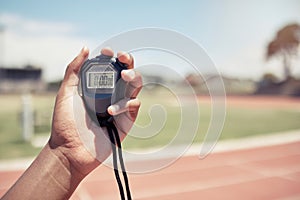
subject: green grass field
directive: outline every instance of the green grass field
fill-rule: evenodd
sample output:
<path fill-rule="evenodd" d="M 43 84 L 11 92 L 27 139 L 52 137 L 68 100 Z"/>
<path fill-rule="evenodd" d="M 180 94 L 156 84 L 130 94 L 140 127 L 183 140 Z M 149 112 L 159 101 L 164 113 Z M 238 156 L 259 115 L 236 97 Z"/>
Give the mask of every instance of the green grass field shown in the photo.
<path fill-rule="evenodd" d="M 0 102 L 2 106 L 0 108 L 0 159 L 8 159 L 12 158 L 32 156 L 37 155 L 41 148 L 35 148 L 28 142 L 24 142 L 22 138 L 21 129 L 21 95 L 0 95 Z M 32 102 L 34 109 L 35 115 L 35 134 L 49 135 L 50 126 L 54 103 L 55 97 L 54 95 L 36 95 L 32 97 Z"/>
<path fill-rule="evenodd" d="M 155 94 L 147 92 L 142 92 L 139 97 L 142 102 L 141 109 L 136 124 L 141 127 L 147 127 L 151 122 L 156 123 L 153 127 L 154 133 L 147 131 L 147 128 L 134 128 L 131 134 L 137 137 L 128 137 L 124 143 L 124 148 L 144 148 L 164 146 L 170 142 L 175 136 L 180 125 L 181 109 L 177 101 L 176 97 L 167 91 L 159 90 Z M 267 108 L 257 107 L 240 107 L 231 106 L 227 111 L 224 127 L 220 139 L 238 138 L 252 135 L 265 134 L 296 129 L 300 129 L 300 110 L 284 107 Z M 0 95 L 0 101 L 1 105 L 0 110 L 0 159 L 8 159 L 21 157 L 36 156 L 41 148 L 34 148 L 30 143 L 22 142 L 20 117 L 21 107 L 21 95 Z M 34 95 L 32 98 L 36 116 L 35 125 L 35 135 L 42 135 L 49 136 L 51 120 L 55 98 L 55 94 L 51 95 Z M 196 133 L 196 136 L 193 142 L 200 143 L 203 139 L 209 126 L 211 114 L 210 104 L 203 102 L 199 104 L 200 116 L 199 128 Z M 181 139 L 176 139 L 176 144 L 192 142 L 188 139 L 181 137 Z M 190 123 L 187 127 L 194 125 L 195 121 L 191 119 L 186 123 Z M 185 128 L 187 136 L 193 131 Z M 149 113 L 152 107 L 152 112 L 150 117 Z M 165 120 L 164 124 L 161 123 Z"/>
<path fill-rule="evenodd" d="M 290 106 L 286 107 L 262 106 L 256 107 L 244 105 L 245 106 L 231 106 L 226 108 L 226 115 L 223 128 L 220 136 L 220 140 L 265 134 L 270 134 L 289 130 L 300 129 L 300 100 L 297 109 Z M 176 132 L 180 125 L 180 111 L 179 107 L 170 102 L 176 102 L 176 98 L 171 95 L 164 92 L 165 97 L 159 99 L 159 103 L 163 105 L 167 112 L 168 116 L 164 126 L 157 134 L 152 137 L 147 137 L 143 139 L 131 137 L 127 137 L 124 143 L 124 148 L 146 148 L 156 146 L 162 146 L 167 144 L 176 136 Z M 188 134 L 196 134 L 193 143 L 199 143 L 203 141 L 207 133 L 210 124 L 212 112 L 211 111 L 211 103 L 207 102 L 201 102 L 200 100 L 199 104 L 200 120 L 198 129 L 196 133 L 191 130 L 186 130 L 187 138 L 191 138 Z M 141 97 L 142 105 L 136 124 L 140 124 L 144 125 L 151 122 L 149 115 L 149 109 L 151 109 L 151 95 L 148 94 Z M 181 137 L 174 143 L 184 144 L 183 143 L 192 142 Z M 133 128 L 134 135 L 143 135 L 143 131 L 138 132 Z M 191 118 L 188 122 L 192 124 L 196 122 Z M 210 132 L 210 134 L 216 134 L 218 133 Z M 269 102 L 265 102 L 266 106 Z M 163 96 L 161 93 L 159 96 Z"/>

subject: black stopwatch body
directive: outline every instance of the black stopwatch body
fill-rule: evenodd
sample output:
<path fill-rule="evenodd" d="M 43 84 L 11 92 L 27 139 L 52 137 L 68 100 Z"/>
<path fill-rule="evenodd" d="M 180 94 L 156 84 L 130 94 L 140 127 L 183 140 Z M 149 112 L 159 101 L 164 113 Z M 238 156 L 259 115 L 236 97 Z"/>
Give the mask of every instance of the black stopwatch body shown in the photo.
<path fill-rule="evenodd" d="M 96 57 L 85 61 L 80 71 L 79 93 L 81 96 L 85 105 L 86 110 L 88 113 L 91 119 L 97 123 L 102 119 L 106 119 L 110 117 L 106 109 L 112 104 L 117 102 L 125 97 L 125 88 L 126 84 L 121 77 L 121 70 L 127 69 L 127 65 L 121 62 L 116 58 L 109 56 L 104 55 L 100 55 Z"/>
<path fill-rule="evenodd" d="M 127 199 L 132 200 L 127 176 L 122 155 L 121 146 L 118 130 L 113 122 L 113 117 L 107 112 L 107 108 L 112 104 L 114 104 L 125 98 L 126 84 L 121 77 L 121 71 L 128 68 L 126 65 L 122 63 L 116 58 L 104 55 L 100 55 L 96 57 L 85 61 L 81 68 L 79 75 L 80 77 L 78 91 L 83 100 L 87 112 L 92 120 L 101 127 L 106 127 L 111 144 L 113 156 L 116 159 L 119 154 L 119 160 L 125 184 Z M 115 171 L 115 175 L 119 188 L 121 199 L 125 199 L 125 195 L 120 177 L 119 176 L 117 160 L 114 159 L 113 163 Z"/>

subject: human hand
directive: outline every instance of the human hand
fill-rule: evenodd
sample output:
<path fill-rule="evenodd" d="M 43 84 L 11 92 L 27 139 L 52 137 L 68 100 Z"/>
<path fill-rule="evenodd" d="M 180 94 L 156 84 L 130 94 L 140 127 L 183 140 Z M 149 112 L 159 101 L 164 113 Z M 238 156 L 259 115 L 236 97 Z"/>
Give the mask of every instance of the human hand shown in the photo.
<path fill-rule="evenodd" d="M 84 175 L 88 174 L 91 171 L 107 158 L 111 152 L 111 145 L 106 129 L 101 128 L 91 120 L 86 111 L 82 99 L 79 95 L 77 89 L 79 82 L 78 74 L 82 65 L 87 58 L 89 53 L 88 48 L 83 48 L 78 56 L 69 64 L 63 81 L 57 96 L 54 111 L 51 136 L 49 144 L 51 148 L 57 148 L 70 162 L 74 169 Z M 122 100 L 116 104 L 109 107 L 108 112 L 114 116 L 116 127 L 118 128 L 120 139 L 123 140 L 135 121 L 140 105 L 140 101 L 136 97 L 140 90 L 142 85 L 142 80 L 140 75 L 133 70 L 134 64 L 133 58 L 128 54 L 123 52 L 119 52 L 117 57 L 122 62 L 128 65 L 128 70 L 123 70 L 121 74 L 123 80 L 127 82 L 126 93 L 127 98 Z M 113 51 L 108 48 L 101 49 L 101 54 L 113 56 Z"/>

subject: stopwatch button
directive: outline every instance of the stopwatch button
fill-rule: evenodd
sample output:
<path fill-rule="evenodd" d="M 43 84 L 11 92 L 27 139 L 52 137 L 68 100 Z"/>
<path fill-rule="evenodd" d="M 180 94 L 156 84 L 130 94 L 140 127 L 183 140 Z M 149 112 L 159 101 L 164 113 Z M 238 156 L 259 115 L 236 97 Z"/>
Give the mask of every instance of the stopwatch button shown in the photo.
<path fill-rule="evenodd" d="M 121 62 L 120 62 L 118 58 L 116 58 L 116 62 L 121 68 L 126 69 L 128 68 L 128 65 Z"/>

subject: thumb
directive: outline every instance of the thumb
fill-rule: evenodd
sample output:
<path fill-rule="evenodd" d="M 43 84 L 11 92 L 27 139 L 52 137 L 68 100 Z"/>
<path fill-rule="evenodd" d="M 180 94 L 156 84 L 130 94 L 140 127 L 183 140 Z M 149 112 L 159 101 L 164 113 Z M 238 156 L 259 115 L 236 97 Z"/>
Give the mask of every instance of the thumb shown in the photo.
<path fill-rule="evenodd" d="M 79 79 L 78 78 L 78 74 L 82 65 L 87 58 L 89 54 L 89 51 L 87 47 L 83 47 L 79 54 L 77 56 L 68 66 L 65 72 L 65 75 L 63 80 L 62 85 L 69 86 L 77 86 L 78 84 Z"/>

